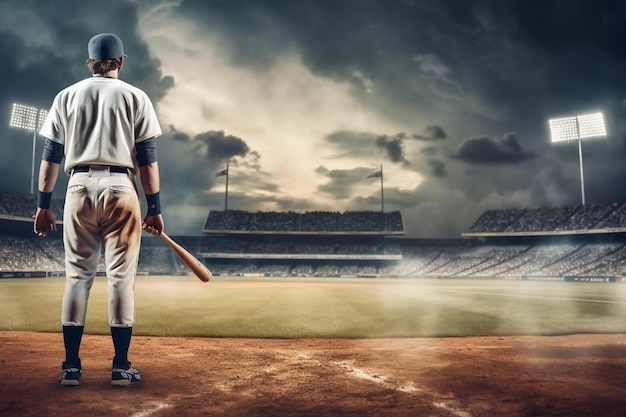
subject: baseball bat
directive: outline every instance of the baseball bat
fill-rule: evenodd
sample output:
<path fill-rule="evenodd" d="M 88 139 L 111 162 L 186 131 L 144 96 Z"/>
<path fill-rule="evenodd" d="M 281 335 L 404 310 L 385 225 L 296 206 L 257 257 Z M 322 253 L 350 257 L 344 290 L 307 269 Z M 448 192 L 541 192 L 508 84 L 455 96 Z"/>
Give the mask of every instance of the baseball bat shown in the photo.
<path fill-rule="evenodd" d="M 161 236 L 188 268 L 203 282 L 207 282 L 211 279 L 212 275 L 211 271 L 195 257 L 184 248 L 173 240 L 167 235 L 161 231 L 160 237 Z"/>

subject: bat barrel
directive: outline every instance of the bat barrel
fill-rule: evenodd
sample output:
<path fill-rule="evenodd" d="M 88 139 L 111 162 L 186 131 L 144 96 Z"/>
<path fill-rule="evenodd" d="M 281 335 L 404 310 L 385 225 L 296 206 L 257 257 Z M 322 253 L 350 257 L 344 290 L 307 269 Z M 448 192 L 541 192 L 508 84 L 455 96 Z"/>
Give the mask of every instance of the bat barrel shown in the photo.
<path fill-rule="evenodd" d="M 183 262 L 200 280 L 204 282 L 208 282 L 211 278 L 212 274 L 208 268 L 203 264 L 195 257 L 184 248 L 173 240 L 166 234 L 162 232 L 160 235 L 165 241 L 174 251 L 177 255 Z"/>

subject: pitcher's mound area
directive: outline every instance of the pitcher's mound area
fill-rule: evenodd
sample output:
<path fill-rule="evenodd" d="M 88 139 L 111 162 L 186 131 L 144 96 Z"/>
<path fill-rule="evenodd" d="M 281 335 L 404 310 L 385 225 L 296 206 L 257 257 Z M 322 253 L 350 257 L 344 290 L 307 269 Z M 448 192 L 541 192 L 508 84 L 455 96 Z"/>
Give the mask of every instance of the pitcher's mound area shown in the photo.
<path fill-rule="evenodd" d="M 143 373 L 144 383 L 116 390 L 110 386 L 110 364 L 113 352 L 110 336 L 84 335 L 82 349 L 83 375 L 79 388 L 64 388 L 58 385 L 57 378 L 64 355 L 61 333 L 0 332 L 0 416 L 367 416 L 626 416 L 626 335 L 582 335 L 539 337 L 494 337 L 399 339 L 229 339 L 135 336 L 133 340 L 130 360 Z"/>

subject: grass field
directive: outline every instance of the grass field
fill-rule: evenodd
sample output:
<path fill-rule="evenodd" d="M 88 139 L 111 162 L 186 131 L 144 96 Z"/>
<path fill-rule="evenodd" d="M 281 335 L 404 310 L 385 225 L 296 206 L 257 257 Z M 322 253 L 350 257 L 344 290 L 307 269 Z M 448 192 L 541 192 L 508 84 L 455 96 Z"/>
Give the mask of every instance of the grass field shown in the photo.
<path fill-rule="evenodd" d="M 616 284 L 481 280 L 389 279 L 306 279 L 232 278 L 216 277 L 209 283 L 201 283 L 194 277 L 142 277 L 136 279 L 137 323 L 134 334 L 148 335 L 267 338 L 326 338 L 425 337 L 509 335 L 547 335 L 585 333 L 626 333 L 626 285 Z M 59 317 L 64 278 L 0 280 L 0 330 L 26 330 L 57 333 L 60 329 Z M 86 328 L 87 333 L 108 334 L 106 279 L 97 278 L 92 290 Z"/>

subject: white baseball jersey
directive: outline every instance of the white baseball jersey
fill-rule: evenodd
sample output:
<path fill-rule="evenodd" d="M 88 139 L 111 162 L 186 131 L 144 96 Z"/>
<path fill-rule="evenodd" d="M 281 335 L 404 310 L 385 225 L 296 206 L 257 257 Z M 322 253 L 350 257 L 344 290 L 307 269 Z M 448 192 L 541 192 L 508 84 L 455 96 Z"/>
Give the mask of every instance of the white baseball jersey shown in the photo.
<path fill-rule="evenodd" d="M 80 81 L 66 88 L 58 93 L 40 131 L 41 135 L 66 146 L 64 171 L 69 174 L 72 168 L 79 165 L 106 165 L 126 167 L 136 172 L 135 144 L 151 137 L 161 136 L 162 132 L 151 101 L 145 92 L 119 79 L 97 76 Z"/>

